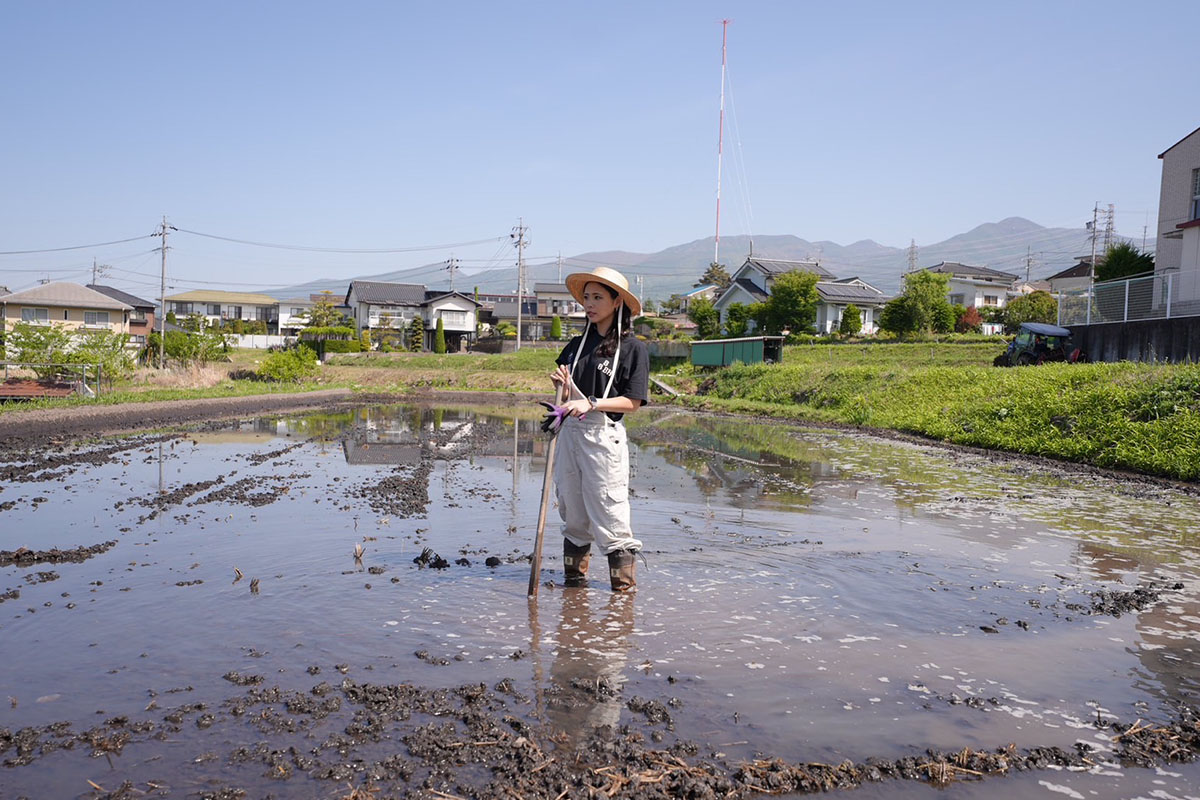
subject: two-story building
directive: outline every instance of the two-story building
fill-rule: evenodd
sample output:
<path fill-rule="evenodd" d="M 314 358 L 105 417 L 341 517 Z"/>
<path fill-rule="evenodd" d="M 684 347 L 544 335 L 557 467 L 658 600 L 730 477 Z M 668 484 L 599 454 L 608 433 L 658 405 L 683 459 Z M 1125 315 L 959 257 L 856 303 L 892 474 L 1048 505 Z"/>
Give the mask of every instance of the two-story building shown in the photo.
<path fill-rule="evenodd" d="M 248 293 L 213 290 L 195 290 L 165 297 L 166 313 L 173 312 L 177 321 L 182 322 L 186 317 L 197 315 L 203 317 L 207 326 L 223 326 L 237 319 L 246 322 L 256 321 L 264 323 L 268 334 L 278 334 L 279 301 L 268 295 L 256 293 Z"/>
<path fill-rule="evenodd" d="M 382 330 L 393 331 L 406 341 L 406 332 L 414 319 L 419 318 L 423 323 L 425 348 L 429 350 L 439 318 L 442 323 L 448 351 L 458 350 L 474 339 L 476 327 L 475 313 L 481 304 L 461 293 L 445 291 L 427 291 L 424 285 L 368 281 L 351 281 L 345 299 L 350 318 L 357 333 L 367 330 Z"/>
<path fill-rule="evenodd" d="M 134 309 L 132 305 L 79 284 L 67 282 L 50 282 L 33 288 L 0 296 L 0 317 L 3 321 L 3 331 L 7 333 L 18 323 L 24 322 L 36 325 L 59 326 L 71 331 L 108 331 L 118 334 L 129 334 L 129 318 Z"/>
<path fill-rule="evenodd" d="M 1015 288 L 1020 276 L 1016 274 L 996 270 L 981 266 L 969 265 L 956 262 L 942 262 L 932 267 L 926 268 L 928 272 L 945 275 L 949 277 L 948 297 L 950 304 L 978 308 L 1003 308 L 1011 297 L 1018 293 Z"/>
<path fill-rule="evenodd" d="M 153 302 L 109 286 L 90 284 L 86 287 L 133 307 L 128 316 L 128 323 L 129 345 L 130 349 L 142 349 L 147 343 L 147 335 L 157 330 L 156 323 L 156 306 Z"/>
<path fill-rule="evenodd" d="M 1160 192 L 1159 217 L 1154 270 L 1164 276 L 1164 293 L 1169 291 L 1172 314 L 1200 314 L 1200 127 L 1157 156 L 1163 161 Z M 1165 279 L 1172 272 L 1176 273 L 1169 280 Z"/>

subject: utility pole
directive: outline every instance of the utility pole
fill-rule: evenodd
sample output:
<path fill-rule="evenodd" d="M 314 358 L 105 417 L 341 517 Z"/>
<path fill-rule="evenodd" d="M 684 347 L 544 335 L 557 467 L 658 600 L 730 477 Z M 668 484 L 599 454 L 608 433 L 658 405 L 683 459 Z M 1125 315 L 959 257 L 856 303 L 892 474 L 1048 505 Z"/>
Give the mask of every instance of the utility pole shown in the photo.
<path fill-rule="evenodd" d="M 639 306 L 644 305 L 643 300 L 643 276 L 638 274 L 635 278 L 638 288 L 638 296 Z"/>
<path fill-rule="evenodd" d="M 910 245 L 908 249 L 908 272 L 911 273 L 917 271 L 918 259 L 918 249 L 915 243 L 915 239 L 910 239 Z"/>
<path fill-rule="evenodd" d="M 1096 251 L 1097 240 L 1098 202 L 1094 206 L 1093 219 L 1087 226 L 1091 233 L 1091 255 L 1089 267 L 1089 280 L 1094 283 L 1095 279 Z"/>
<path fill-rule="evenodd" d="M 517 311 L 517 331 L 516 350 L 520 350 L 522 333 L 522 314 L 525 278 L 525 268 L 524 251 L 529 243 L 525 235 L 528 229 L 523 223 L 523 218 L 519 218 L 518 226 L 514 227 L 510 236 L 514 241 L 514 245 L 518 251 Z"/>
<path fill-rule="evenodd" d="M 557 256 L 558 278 L 558 283 L 562 284 L 562 260 L 561 251 L 559 251 Z"/>
<path fill-rule="evenodd" d="M 93 258 L 92 277 L 91 285 L 96 285 L 98 277 L 105 277 L 104 272 L 108 267 L 110 265 L 98 265 L 95 257 Z"/>
<path fill-rule="evenodd" d="M 1026 283 L 1030 283 L 1032 265 L 1033 261 L 1031 253 L 1031 247 L 1027 244 L 1026 269 Z"/>
<path fill-rule="evenodd" d="M 454 293 L 454 282 L 455 272 L 458 266 L 458 260 L 452 255 L 450 259 L 447 262 L 447 268 L 450 274 L 450 292 Z"/>
<path fill-rule="evenodd" d="M 163 370 L 165 366 L 165 318 L 166 256 L 168 248 L 167 242 L 169 231 L 177 230 L 174 226 L 169 226 L 164 215 L 159 231 L 152 235 L 161 237 L 161 270 L 160 293 L 159 320 L 160 345 L 159 352 L 160 358 L 159 369 Z"/>

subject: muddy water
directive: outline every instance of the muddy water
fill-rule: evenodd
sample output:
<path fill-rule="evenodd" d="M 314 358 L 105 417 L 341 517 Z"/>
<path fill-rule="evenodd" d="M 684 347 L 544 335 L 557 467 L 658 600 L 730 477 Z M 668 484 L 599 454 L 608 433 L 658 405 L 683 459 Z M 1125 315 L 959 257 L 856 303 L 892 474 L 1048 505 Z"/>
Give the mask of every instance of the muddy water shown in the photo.
<path fill-rule="evenodd" d="M 657 411 L 631 419 L 635 527 L 646 545 L 636 596 L 612 596 L 600 560 L 593 558 L 591 588 L 564 591 L 553 509 L 538 601 L 525 597 L 547 445 L 524 409 L 390 407 L 344 414 L 266 418 L 199 430 L 63 445 L 38 453 L 7 453 L 0 469 L 0 552 L 35 551 L 0 567 L 0 732 L 36 731 L 35 745 L 0 751 L 0 797 L 106 797 L 123 783 L 154 796 L 342 796 L 373 781 L 362 766 L 412 751 L 404 724 L 366 734 L 346 686 L 503 687 L 503 717 L 547 752 L 564 753 L 598 725 L 626 726 L 651 748 L 690 742 L 681 752 L 730 765 L 764 756 L 825 764 L 899 758 L 936 750 L 1093 746 L 1090 769 L 1040 769 L 944 787 L 953 797 L 1198 797 L 1200 768 L 1187 764 L 1126 768 L 1112 759 L 1113 733 L 1098 721 L 1171 721 L 1200 695 L 1200 500 L 1176 491 L 845 434 Z M 924 796 L 931 788 L 919 782 L 893 781 L 856 788 L 860 796 Z M 1157 598 L 1140 609 L 1092 607 L 1143 585 Z M 420 766 L 411 785 L 394 773 L 374 780 L 389 793 L 419 792 Z M 444 796 L 488 779 L 468 771 L 441 785 Z M 81 562 L 62 562 L 50 551 L 95 546 Z M 270 703 L 261 693 L 276 688 L 295 701 Z M 322 710 L 303 709 L 300 697 L 328 703 Z"/>

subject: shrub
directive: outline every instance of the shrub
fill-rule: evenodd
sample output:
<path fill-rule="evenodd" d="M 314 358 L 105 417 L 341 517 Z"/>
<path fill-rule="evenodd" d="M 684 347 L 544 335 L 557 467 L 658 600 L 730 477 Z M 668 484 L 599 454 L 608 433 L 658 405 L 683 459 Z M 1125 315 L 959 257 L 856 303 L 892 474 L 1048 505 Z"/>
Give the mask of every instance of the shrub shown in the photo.
<path fill-rule="evenodd" d="M 316 355 L 314 351 L 308 347 L 298 347 L 293 349 L 271 353 L 266 356 L 258 370 L 258 375 L 263 379 L 278 382 L 299 382 L 315 374 L 318 369 Z"/>

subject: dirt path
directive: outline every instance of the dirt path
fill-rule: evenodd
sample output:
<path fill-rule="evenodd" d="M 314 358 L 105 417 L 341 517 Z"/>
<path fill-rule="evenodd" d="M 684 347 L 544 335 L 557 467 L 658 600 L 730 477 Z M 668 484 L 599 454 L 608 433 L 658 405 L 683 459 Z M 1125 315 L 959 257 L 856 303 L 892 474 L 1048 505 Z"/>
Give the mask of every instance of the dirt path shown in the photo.
<path fill-rule="evenodd" d="M 261 395 L 234 397 L 128 403 L 100 406 L 77 406 L 58 408 L 11 411 L 0 415 L 0 441 L 11 447 L 26 446 L 53 438 L 146 430 L 204 420 L 289 410 L 329 407 L 350 402 L 354 396 L 349 389 L 338 389 L 305 393 Z"/>

